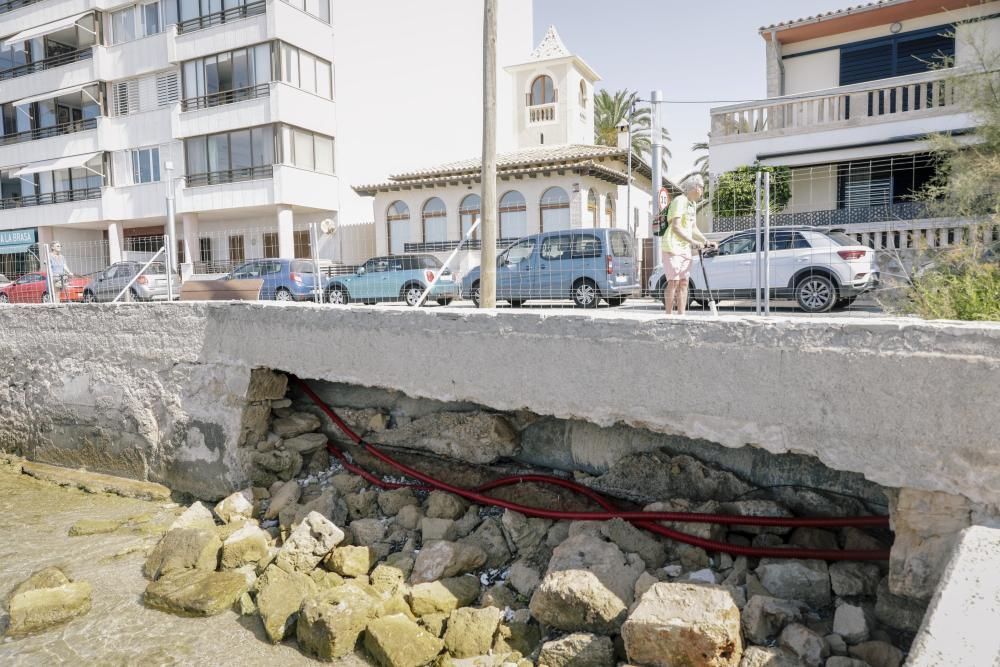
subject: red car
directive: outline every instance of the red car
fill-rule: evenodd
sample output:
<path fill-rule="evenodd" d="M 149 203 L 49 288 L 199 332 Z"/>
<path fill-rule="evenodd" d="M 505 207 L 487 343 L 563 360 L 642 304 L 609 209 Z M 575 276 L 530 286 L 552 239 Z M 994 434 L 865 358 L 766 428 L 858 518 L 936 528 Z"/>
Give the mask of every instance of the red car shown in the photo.
<path fill-rule="evenodd" d="M 48 292 L 48 286 L 45 272 L 31 272 L 23 275 L 14 282 L 0 290 L 0 303 L 39 303 L 51 301 Z M 83 289 L 89 282 L 87 278 L 73 276 L 66 279 L 66 284 L 60 296 L 60 301 L 65 302 L 71 301 L 78 302 L 83 301 Z"/>

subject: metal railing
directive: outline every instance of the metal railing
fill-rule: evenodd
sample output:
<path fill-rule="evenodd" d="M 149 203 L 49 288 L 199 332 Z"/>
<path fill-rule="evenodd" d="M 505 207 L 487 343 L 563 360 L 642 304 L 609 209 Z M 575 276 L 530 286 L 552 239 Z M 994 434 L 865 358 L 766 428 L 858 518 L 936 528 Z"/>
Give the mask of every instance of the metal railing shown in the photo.
<path fill-rule="evenodd" d="M 183 34 L 221 24 L 265 13 L 266 9 L 266 0 L 259 0 L 250 3 L 218 12 L 181 21 L 177 23 L 177 34 Z"/>
<path fill-rule="evenodd" d="M 0 209 L 11 209 L 52 204 L 98 199 L 102 197 L 102 190 L 99 186 L 94 188 L 85 188 L 15 197 L 11 197 L 0 200 Z"/>
<path fill-rule="evenodd" d="M 868 206 L 857 206 L 845 208 L 779 213 L 772 214 L 772 225 L 828 226 L 833 227 L 889 222 L 903 220 L 908 221 L 930 218 L 932 214 L 929 206 L 921 202 L 900 202 L 891 204 Z M 720 232 L 739 231 L 754 228 L 755 220 L 752 214 L 731 217 L 716 216 L 713 221 L 713 231 Z"/>
<path fill-rule="evenodd" d="M 37 61 L 2 70 L 0 70 L 0 81 L 19 77 L 31 74 L 40 71 L 62 66 L 76 62 L 93 58 L 93 47 L 86 47 L 86 48 Z"/>
<path fill-rule="evenodd" d="M 3 2 L 0 2 L 0 14 L 6 13 L 41 1 L 42 0 L 7 0 Z"/>
<path fill-rule="evenodd" d="M 221 106 L 243 101 L 269 96 L 270 90 L 270 83 L 262 83 L 257 85 L 219 92 L 197 97 L 181 100 L 181 111 L 189 111 Z"/>
<path fill-rule="evenodd" d="M 434 242 L 410 242 L 404 243 L 404 252 L 409 253 L 426 253 L 449 252 L 457 248 L 461 241 L 457 240 L 452 241 Z M 481 250 L 482 246 L 481 239 L 472 239 L 462 244 L 463 249 L 468 250 Z M 515 237 L 513 238 L 499 238 L 497 241 L 497 248 L 502 250 L 519 239 Z"/>
<path fill-rule="evenodd" d="M 273 174 L 273 164 L 260 166 L 186 175 L 185 181 L 188 188 L 271 178 Z"/>
<path fill-rule="evenodd" d="M 73 121 L 53 126 L 28 130 L 13 134 L 0 136 L 0 145 L 9 145 L 69 134 L 97 128 L 97 117 L 81 120 Z"/>

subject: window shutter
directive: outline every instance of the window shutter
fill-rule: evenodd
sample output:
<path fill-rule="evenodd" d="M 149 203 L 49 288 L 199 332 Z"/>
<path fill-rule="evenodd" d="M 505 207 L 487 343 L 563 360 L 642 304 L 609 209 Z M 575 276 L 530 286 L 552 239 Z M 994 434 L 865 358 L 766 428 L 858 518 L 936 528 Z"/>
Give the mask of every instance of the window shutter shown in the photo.
<path fill-rule="evenodd" d="M 955 39 L 941 34 L 935 34 L 913 39 L 900 40 L 897 45 L 897 67 L 896 74 L 900 76 L 926 71 L 933 66 L 942 66 L 945 62 L 941 56 L 953 57 L 955 53 Z"/>
<path fill-rule="evenodd" d="M 139 105 L 139 95 L 138 80 L 131 80 L 121 81 L 113 84 L 113 111 L 114 115 L 124 115 L 136 113 L 140 110 Z"/>
<path fill-rule="evenodd" d="M 867 46 L 841 49 L 840 66 L 840 86 L 848 85 L 885 78 L 893 77 L 893 45 L 889 40 Z"/>
<path fill-rule="evenodd" d="M 162 73 L 156 76 L 157 100 L 157 107 L 163 107 L 168 106 L 175 102 L 179 99 L 179 85 L 178 76 L 175 70 L 170 72 Z"/>

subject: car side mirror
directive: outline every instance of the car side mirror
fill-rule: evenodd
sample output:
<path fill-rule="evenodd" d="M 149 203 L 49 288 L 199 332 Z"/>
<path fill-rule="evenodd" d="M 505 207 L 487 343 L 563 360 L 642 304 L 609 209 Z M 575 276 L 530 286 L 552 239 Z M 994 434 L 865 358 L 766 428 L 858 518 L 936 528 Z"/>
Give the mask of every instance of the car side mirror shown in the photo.
<path fill-rule="evenodd" d="M 367 272 L 364 266 L 360 266 L 357 270 L 357 275 L 363 275 Z"/>

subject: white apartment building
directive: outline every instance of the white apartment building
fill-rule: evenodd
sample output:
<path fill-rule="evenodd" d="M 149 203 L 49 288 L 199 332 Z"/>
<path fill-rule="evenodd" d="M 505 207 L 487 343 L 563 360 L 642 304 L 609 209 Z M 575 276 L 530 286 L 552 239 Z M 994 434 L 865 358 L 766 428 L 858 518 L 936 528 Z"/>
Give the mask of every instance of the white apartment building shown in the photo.
<path fill-rule="evenodd" d="M 798 19 L 761 28 L 760 33 L 766 45 L 767 99 L 713 109 L 709 159 L 713 175 L 754 164 L 790 167 L 791 199 L 771 224 L 811 224 L 844 227 L 863 242 L 877 249 L 908 249 L 924 243 L 932 247 L 949 244 L 962 235 L 963 220 L 941 217 L 911 197 L 935 174 L 926 136 L 939 132 L 966 134 L 975 127 L 975 119 L 963 110 L 953 85 L 953 76 L 976 66 L 980 50 L 1000 52 L 1000 2 L 993 0 L 884 0 L 812 17 Z M 740 211 L 736 215 L 714 216 L 712 231 L 723 232 L 752 226 L 752 211 Z"/>

